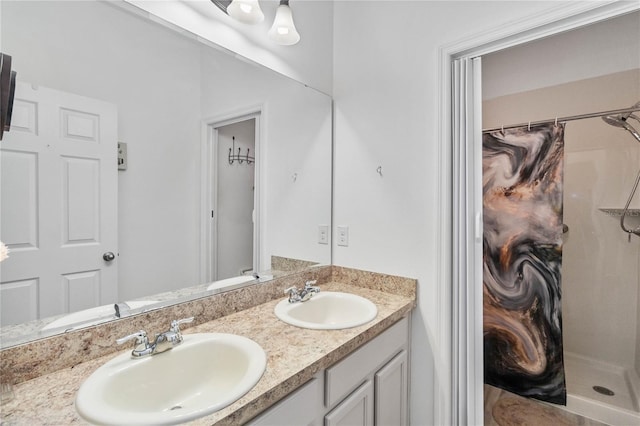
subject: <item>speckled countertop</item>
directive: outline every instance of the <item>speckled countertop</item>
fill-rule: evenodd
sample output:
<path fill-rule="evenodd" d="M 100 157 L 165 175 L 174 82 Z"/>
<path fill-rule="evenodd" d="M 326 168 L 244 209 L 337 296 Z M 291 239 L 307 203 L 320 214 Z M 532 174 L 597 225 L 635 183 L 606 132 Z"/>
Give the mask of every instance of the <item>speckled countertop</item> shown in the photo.
<path fill-rule="evenodd" d="M 222 332 L 242 335 L 252 339 L 263 347 L 268 356 L 266 371 L 256 386 L 240 399 L 224 409 L 189 423 L 195 425 L 236 425 L 244 423 L 263 411 L 307 381 L 317 372 L 333 364 L 379 334 L 408 313 L 415 305 L 415 298 L 333 281 L 321 286 L 324 291 L 341 291 L 360 295 L 377 304 L 378 316 L 368 324 L 345 330 L 310 330 L 298 328 L 279 321 L 272 312 L 281 298 L 189 328 L 184 333 Z M 1 425 L 52 425 L 87 424 L 75 411 L 74 400 L 81 383 L 100 366 L 123 351 L 111 354 L 23 382 L 14 386 L 15 398 L 1 406 L 0 417 Z"/>

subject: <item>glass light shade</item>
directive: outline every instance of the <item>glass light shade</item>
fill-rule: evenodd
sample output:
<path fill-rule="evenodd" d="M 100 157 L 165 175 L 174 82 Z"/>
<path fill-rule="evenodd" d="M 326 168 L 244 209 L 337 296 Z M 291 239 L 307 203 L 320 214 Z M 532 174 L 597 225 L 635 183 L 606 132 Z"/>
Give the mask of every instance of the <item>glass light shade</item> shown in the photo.
<path fill-rule="evenodd" d="M 249 24 L 256 24 L 264 20 L 264 15 L 259 5 L 258 0 L 233 0 L 231 4 L 227 7 L 227 13 L 233 18 L 241 22 Z"/>
<path fill-rule="evenodd" d="M 300 36 L 296 29 L 294 24 L 291 10 L 289 6 L 285 4 L 280 4 L 277 9 L 275 18 L 272 26 L 268 33 L 269 38 L 279 44 L 284 45 L 292 45 L 298 43 Z"/>

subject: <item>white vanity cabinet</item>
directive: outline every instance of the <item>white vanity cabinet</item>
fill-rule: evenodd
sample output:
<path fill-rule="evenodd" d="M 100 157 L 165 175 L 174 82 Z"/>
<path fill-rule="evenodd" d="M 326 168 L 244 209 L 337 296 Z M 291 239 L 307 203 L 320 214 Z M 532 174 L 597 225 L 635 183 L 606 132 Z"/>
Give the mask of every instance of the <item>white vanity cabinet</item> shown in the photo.
<path fill-rule="evenodd" d="M 403 318 L 381 334 L 351 354 L 325 370 L 317 373 L 314 378 L 249 423 L 254 426 L 277 425 L 352 426 L 356 425 L 369 426 L 401 426 L 407 424 L 408 408 L 408 372 L 409 318 Z"/>
<path fill-rule="evenodd" d="M 324 412 L 323 396 L 324 386 L 323 384 L 324 376 L 322 371 L 313 376 L 315 377 L 262 414 L 251 420 L 248 424 L 252 426 L 322 426 L 322 416 Z"/>
<path fill-rule="evenodd" d="M 374 384 L 375 386 L 375 399 L 374 403 L 376 424 L 381 426 L 394 425 L 404 425 L 408 424 L 407 418 L 408 412 L 408 357 L 406 349 L 402 351 L 375 374 Z"/>
<path fill-rule="evenodd" d="M 324 422 L 325 426 L 366 426 L 374 424 L 374 390 L 373 383 L 368 380 L 358 388 L 336 407 L 324 417 Z"/>

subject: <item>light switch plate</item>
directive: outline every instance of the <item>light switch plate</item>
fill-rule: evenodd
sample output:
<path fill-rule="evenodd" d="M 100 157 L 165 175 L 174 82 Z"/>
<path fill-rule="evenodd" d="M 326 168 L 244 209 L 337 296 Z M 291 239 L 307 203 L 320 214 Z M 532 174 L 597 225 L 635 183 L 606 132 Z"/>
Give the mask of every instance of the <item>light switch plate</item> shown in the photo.
<path fill-rule="evenodd" d="M 349 245 L 349 230 L 348 226 L 338 226 L 337 229 L 338 236 L 336 237 L 338 238 L 337 245 L 339 246 L 343 246 L 345 247 Z"/>
<path fill-rule="evenodd" d="M 318 232 L 318 243 L 321 244 L 328 244 L 329 237 L 328 234 L 329 230 L 328 229 L 328 225 L 319 225 Z"/>

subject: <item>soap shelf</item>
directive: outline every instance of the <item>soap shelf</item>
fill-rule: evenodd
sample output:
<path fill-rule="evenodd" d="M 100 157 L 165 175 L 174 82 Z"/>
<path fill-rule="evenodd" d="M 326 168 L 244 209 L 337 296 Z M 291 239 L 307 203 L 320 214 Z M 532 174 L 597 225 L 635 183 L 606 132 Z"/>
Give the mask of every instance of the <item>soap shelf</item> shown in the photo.
<path fill-rule="evenodd" d="M 623 215 L 624 209 L 616 208 L 599 208 L 599 210 L 610 216 L 619 217 Z M 631 217 L 640 217 L 640 209 L 634 209 L 628 209 L 626 215 L 626 216 Z"/>

